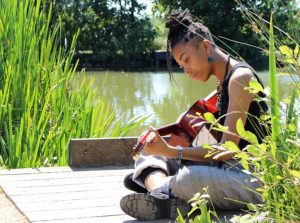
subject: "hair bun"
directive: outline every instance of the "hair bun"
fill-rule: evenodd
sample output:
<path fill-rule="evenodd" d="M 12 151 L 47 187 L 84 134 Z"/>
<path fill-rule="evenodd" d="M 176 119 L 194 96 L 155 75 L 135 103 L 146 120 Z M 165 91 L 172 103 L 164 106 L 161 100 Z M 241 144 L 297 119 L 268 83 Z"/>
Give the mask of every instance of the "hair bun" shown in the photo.
<path fill-rule="evenodd" d="M 180 29 L 189 27 L 192 23 L 192 15 L 187 11 L 183 11 L 185 12 L 177 12 L 170 14 L 167 20 L 166 21 L 165 26 L 171 30 L 175 31 Z"/>

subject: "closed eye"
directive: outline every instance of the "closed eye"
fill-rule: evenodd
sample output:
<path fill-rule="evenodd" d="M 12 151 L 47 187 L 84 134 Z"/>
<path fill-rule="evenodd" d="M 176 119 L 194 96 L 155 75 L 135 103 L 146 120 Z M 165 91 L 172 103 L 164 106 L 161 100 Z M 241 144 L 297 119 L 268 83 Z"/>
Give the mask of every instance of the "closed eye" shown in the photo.
<path fill-rule="evenodd" d="M 184 61 L 185 64 L 189 62 L 189 57 L 187 57 Z"/>

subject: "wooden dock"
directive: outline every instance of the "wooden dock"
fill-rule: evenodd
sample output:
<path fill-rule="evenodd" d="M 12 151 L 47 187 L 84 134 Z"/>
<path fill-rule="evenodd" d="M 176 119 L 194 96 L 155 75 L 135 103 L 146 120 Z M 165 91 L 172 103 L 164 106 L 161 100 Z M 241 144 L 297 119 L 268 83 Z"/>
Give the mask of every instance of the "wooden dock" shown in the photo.
<path fill-rule="evenodd" d="M 121 223 L 119 222 L 133 223 L 140 222 L 123 213 L 119 206 L 119 201 L 122 196 L 131 192 L 123 187 L 123 177 L 133 169 L 129 167 L 76 168 L 64 167 L 57 167 L 53 168 L 24 169 L 12 170 L 0 170 L 0 184 L 7 197 L 12 201 L 19 211 L 25 215 L 29 222 L 42 222 L 61 223 L 70 222 L 75 223 L 80 222 L 89 223 L 93 222 L 102 223 Z M 156 221 L 157 222 L 171 222 L 168 220 Z"/>
<path fill-rule="evenodd" d="M 11 223 L 21 223 L 25 222 L 44 223 L 79 223 L 136 223 L 140 222 L 149 223 L 158 223 L 175 222 L 168 219 L 156 221 L 138 221 L 123 213 L 119 206 L 119 202 L 122 196 L 132 192 L 126 189 L 123 185 L 123 180 L 125 175 L 133 171 L 133 161 L 131 155 L 131 148 L 136 143 L 136 138 L 123 138 L 115 139 L 88 139 L 72 140 L 70 144 L 69 167 L 56 167 L 4 170 L 0 170 L 0 192 L 4 191 L 8 202 L 13 209 L 12 213 L 19 212 L 25 216 L 24 218 L 11 218 L 4 207 L 9 204 L 3 204 L 3 199 L 4 195 L 0 194 L 0 222 Z M 223 223 L 227 221 L 234 213 L 226 212 L 224 213 L 219 213 Z"/>

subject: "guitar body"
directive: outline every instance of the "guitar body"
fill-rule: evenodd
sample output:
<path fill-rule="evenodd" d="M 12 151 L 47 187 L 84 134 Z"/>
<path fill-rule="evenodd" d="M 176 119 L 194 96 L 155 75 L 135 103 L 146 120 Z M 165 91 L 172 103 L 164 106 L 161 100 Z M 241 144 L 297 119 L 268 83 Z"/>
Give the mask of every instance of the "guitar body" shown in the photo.
<path fill-rule="evenodd" d="M 161 136 L 171 135 L 171 136 L 168 142 L 170 145 L 175 146 L 179 145 L 185 147 L 190 146 L 195 138 L 204 126 L 208 125 L 207 121 L 202 118 L 198 115 L 202 115 L 207 112 L 210 112 L 214 114 L 218 111 L 216 104 L 218 99 L 216 90 L 206 97 L 207 98 L 197 100 L 180 118 L 178 122 L 161 127 L 157 129 Z M 145 135 L 138 143 L 133 150 L 133 156 L 139 153 L 143 147 L 148 134 Z M 212 134 L 216 140 L 217 138 L 217 131 L 211 131 L 211 135 Z"/>

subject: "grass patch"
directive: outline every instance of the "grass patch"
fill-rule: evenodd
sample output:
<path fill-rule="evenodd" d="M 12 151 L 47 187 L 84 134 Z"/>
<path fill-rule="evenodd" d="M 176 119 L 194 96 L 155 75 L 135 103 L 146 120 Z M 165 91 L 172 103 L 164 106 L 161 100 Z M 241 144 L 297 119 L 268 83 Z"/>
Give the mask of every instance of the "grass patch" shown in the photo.
<path fill-rule="evenodd" d="M 68 146 L 71 138 L 110 137 L 123 136 L 142 122 L 145 117 L 136 117 L 125 123 L 109 105 L 107 101 L 100 99 L 95 100 L 95 92 L 91 90 L 91 82 L 83 81 L 79 84 L 74 84 L 76 65 L 71 63 L 74 54 L 77 34 L 74 37 L 72 43 L 65 43 L 61 38 L 61 21 L 58 21 L 54 28 L 50 30 L 51 8 L 47 14 L 43 9 L 43 0 L 30 1 L 20 0 L 2 0 L 0 7 L 0 101 L 1 106 L 0 113 L 0 165 L 9 168 L 37 167 L 41 166 L 68 165 Z"/>

